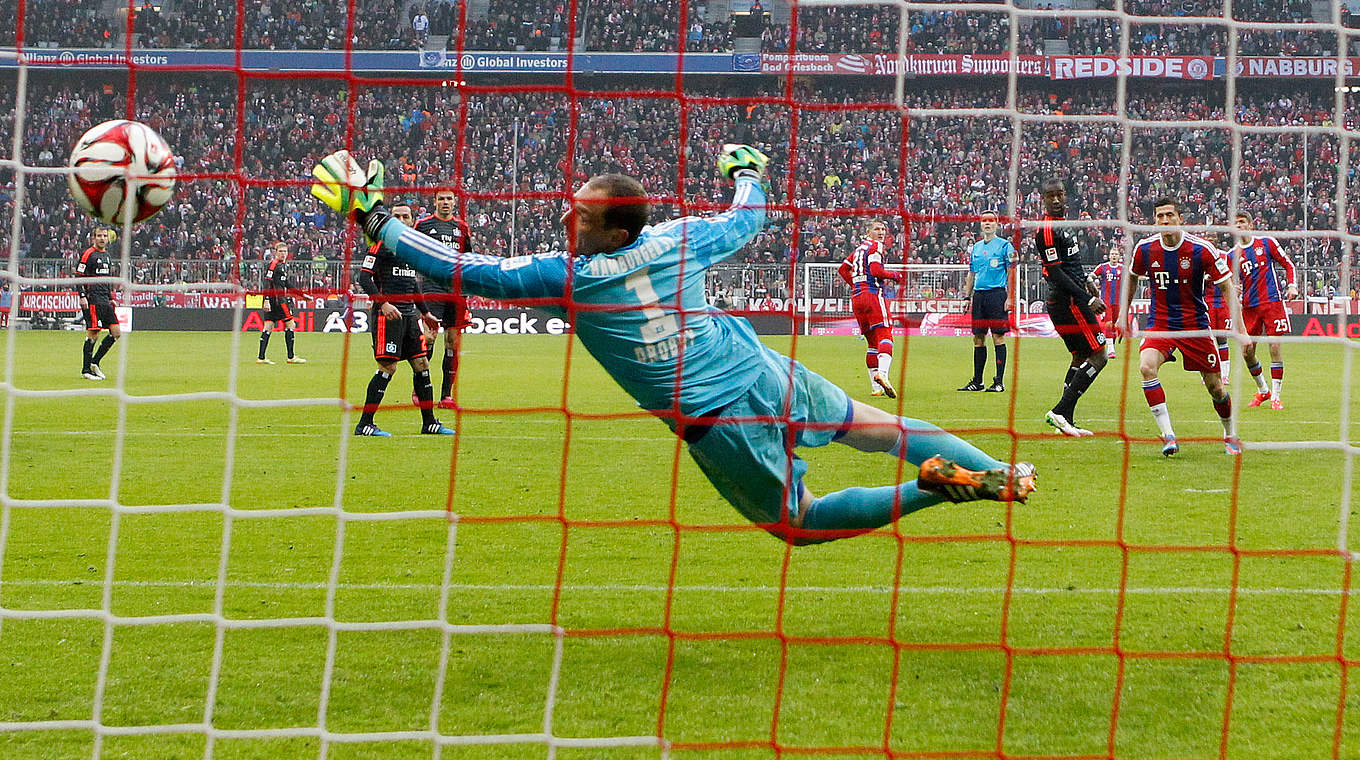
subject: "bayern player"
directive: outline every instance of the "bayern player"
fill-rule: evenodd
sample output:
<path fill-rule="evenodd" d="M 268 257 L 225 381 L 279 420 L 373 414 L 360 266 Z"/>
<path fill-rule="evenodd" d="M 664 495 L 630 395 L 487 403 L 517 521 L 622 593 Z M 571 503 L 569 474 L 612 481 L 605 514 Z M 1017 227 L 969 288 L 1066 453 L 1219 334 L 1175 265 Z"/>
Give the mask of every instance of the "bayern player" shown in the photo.
<path fill-rule="evenodd" d="M 1254 227 L 1252 216 L 1240 211 L 1235 217 L 1235 225 L 1239 231 L 1238 241 L 1232 250 L 1232 263 L 1239 269 L 1242 285 L 1242 331 L 1252 336 L 1277 336 L 1290 334 L 1289 314 L 1284 305 L 1275 263 L 1283 269 L 1286 285 L 1284 297 L 1290 299 L 1298 298 L 1296 270 L 1292 261 L 1281 249 L 1279 242 L 1274 237 L 1252 235 Z M 1243 346 L 1243 358 L 1258 390 L 1247 406 L 1256 408 L 1269 399 L 1272 410 L 1283 409 L 1281 394 L 1284 368 L 1280 341 L 1267 341 L 1271 360 L 1271 386 L 1268 391 L 1256 353 L 1256 341 Z"/>
<path fill-rule="evenodd" d="M 79 287 L 81 310 L 85 319 L 87 335 L 83 345 L 83 360 L 82 377 L 91 380 L 103 380 L 107 378 L 99 367 L 100 362 L 121 335 L 121 328 L 117 318 L 113 301 L 113 286 L 108 283 L 93 283 Z M 91 246 L 82 253 L 76 265 L 77 278 L 108 277 L 112 274 L 111 263 L 107 248 L 114 238 L 114 231 L 110 228 L 101 226 L 92 231 Z M 96 349 L 96 342 L 101 331 L 107 329 L 108 334 Z"/>
<path fill-rule="evenodd" d="M 422 284 L 425 293 L 433 295 L 429 302 L 430 311 L 439 319 L 445 335 L 442 363 L 442 381 L 439 408 L 453 408 L 452 391 L 457 368 L 461 330 L 469 324 L 467 307 L 459 289 L 447 283 L 437 283 L 426 279 Z M 456 199 L 454 190 L 442 189 L 436 192 L 433 203 L 433 213 L 416 220 L 414 229 L 428 235 L 455 251 L 464 252 L 471 250 L 470 229 L 466 222 L 454 214 Z"/>
<path fill-rule="evenodd" d="M 1024 500 L 1034 489 L 1034 469 L 1027 463 L 1007 465 L 934 425 L 898 416 L 856 400 L 803 365 L 764 346 L 748 321 L 708 305 L 705 294 L 706 269 L 740 251 L 766 223 L 765 171 L 769 158 L 749 145 L 725 145 L 717 161 L 721 176 L 736 186 L 732 206 L 724 213 L 647 225 L 651 203 L 640 182 L 618 173 L 592 177 L 575 193 L 562 219 L 570 251 L 504 258 L 450 250 L 394 220 L 381 203 L 382 163 L 372 160 L 367 173 L 344 150 L 327 157 L 314 171 L 313 194 L 342 215 L 352 214 L 368 236 L 429 277 L 448 283 L 458 275 L 466 292 L 500 300 L 531 301 L 555 315 L 571 314 L 576 339 L 641 407 L 651 411 L 687 443 L 692 457 L 719 493 L 751 521 L 785 542 L 801 544 L 832 540 L 873 530 L 943 500 Z M 884 452 L 922 466 L 916 481 L 877 488 L 851 488 L 816 498 L 802 482 L 809 465 L 794 452 L 796 446 L 822 446 L 837 441 L 867 452 Z"/>
<path fill-rule="evenodd" d="M 1163 440 L 1162 454 L 1168 457 L 1180 451 L 1158 375 L 1160 367 L 1179 351 L 1185 371 L 1199 371 L 1223 426 L 1225 450 L 1231 455 L 1241 454 L 1241 446 L 1233 424 L 1231 399 L 1220 378 L 1216 343 L 1206 335 L 1180 336 L 1172 333 L 1184 331 L 1208 331 L 1209 321 L 1204 295 L 1206 277 L 1224 293 L 1233 325 L 1241 325 L 1240 301 L 1227 259 L 1208 241 L 1182 231 L 1183 217 L 1178 199 L 1163 196 L 1154 203 L 1155 223 L 1166 230 L 1139 241 L 1125 271 L 1119 325 L 1124 334 L 1130 334 L 1129 308 L 1134 276 L 1149 280 L 1150 308 L 1145 327 L 1150 334 L 1142 340 L 1139 354 L 1144 393 Z M 1234 327 L 1234 338 L 1245 344 L 1247 337 Z"/>
<path fill-rule="evenodd" d="M 1011 242 L 997 236 L 997 213 L 991 209 L 980 214 L 981 239 L 973 243 L 967 256 L 970 269 L 965 282 L 965 298 L 971 302 L 971 327 L 973 338 L 973 376 L 969 383 L 957 390 L 963 391 L 1005 392 L 1003 382 L 1007 353 L 1004 337 L 1009 328 L 1009 315 L 1015 308 L 1011 273 L 1016 254 Z M 986 334 L 991 333 L 995 359 L 995 373 L 991 385 L 984 388 L 982 381 L 986 360 Z"/>
<path fill-rule="evenodd" d="M 883 296 L 883 280 L 892 279 L 901 284 L 905 282 L 905 272 L 892 272 L 883 265 L 888 229 L 885 222 L 877 220 L 870 223 L 865 238 L 841 264 L 837 272 L 852 289 L 852 308 L 860 329 L 867 343 L 866 364 L 872 395 L 896 398 L 896 391 L 890 381 L 893 341 L 886 303 Z"/>
<path fill-rule="evenodd" d="M 1107 260 L 1097 265 L 1088 276 L 1088 283 L 1101 300 L 1105 307 L 1101 322 L 1103 332 L 1107 339 L 1105 351 L 1108 360 L 1116 357 L 1113 339 L 1117 337 L 1115 318 L 1118 313 L 1119 291 L 1124 267 L 1122 253 L 1119 245 L 1112 245 L 1107 254 Z"/>

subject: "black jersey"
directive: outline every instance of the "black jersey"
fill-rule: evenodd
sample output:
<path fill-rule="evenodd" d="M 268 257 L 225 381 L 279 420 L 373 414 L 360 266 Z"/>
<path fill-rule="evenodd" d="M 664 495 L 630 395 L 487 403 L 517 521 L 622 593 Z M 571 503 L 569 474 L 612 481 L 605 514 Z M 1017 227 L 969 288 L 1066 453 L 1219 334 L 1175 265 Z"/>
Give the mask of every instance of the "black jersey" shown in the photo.
<path fill-rule="evenodd" d="M 393 303 L 403 316 L 413 317 L 425 311 L 418 274 L 409 264 L 394 256 L 379 243 L 373 243 L 363 261 L 358 280 L 362 289 L 372 300 L 375 306 L 385 302 Z"/>
<path fill-rule="evenodd" d="M 1070 229 L 1052 227 L 1052 219 L 1046 217 L 1035 234 L 1035 244 L 1049 288 L 1048 300 L 1059 304 L 1073 302 L 1086 304 L 1091 297 L 1085 285 L 1086 279 L 1076 238 Z"/>
<path fill-rule="evenodd" d="M 76 277 L 107 277 L 112 274 L 111 261 L 106 250 L 102 250 L 91 246 L 81 254 L 76 267 Z M 90 304 L 107 304 L 112 302 L 113 285 L 109 283 L 91 283 L 80 287 L 80 291 Z"/>
<path fill-rule="evenodd" d="M 435 239 L 456 252 L 466 253 L 471 251 L 470 229 L 465 221 L 459 218 L 441 219 L 433 215 L 427 215 L 415 221 L 414 229 Z M 448 282 L 441 283 L 422 277 L 425 291 L 445 293 L 451 292 Z"/>
<path fill-rule="evenodd" d="M 275 305 L 286 303 L 289 283 L 284 263 L 281 259 L 275 258 L 270 261 L 264 276 L 264 288 L 266 297 Z"/>

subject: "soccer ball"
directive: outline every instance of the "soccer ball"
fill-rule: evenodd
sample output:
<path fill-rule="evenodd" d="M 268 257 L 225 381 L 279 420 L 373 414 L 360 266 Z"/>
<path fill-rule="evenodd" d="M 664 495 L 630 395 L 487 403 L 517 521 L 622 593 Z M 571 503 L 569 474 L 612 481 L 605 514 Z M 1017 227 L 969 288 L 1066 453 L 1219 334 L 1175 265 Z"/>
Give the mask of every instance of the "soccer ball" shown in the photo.
<path fill-rule="evenodd" d="M 165 141 L 148 125 L 128 120 L 110 120 L 97 125 L 83 134 L 74 147 L 68 165 L 73 170 L 68 176 L 68 185 L 74 199 L 89 214 L 105 223 L 120 224 L 124 221 L 125 207 L 128 198 L 132 198 L 131 222 L 139 223 L 151 217 L 164 207 L 172 197 L 176 173 L 174 156 Z"/>

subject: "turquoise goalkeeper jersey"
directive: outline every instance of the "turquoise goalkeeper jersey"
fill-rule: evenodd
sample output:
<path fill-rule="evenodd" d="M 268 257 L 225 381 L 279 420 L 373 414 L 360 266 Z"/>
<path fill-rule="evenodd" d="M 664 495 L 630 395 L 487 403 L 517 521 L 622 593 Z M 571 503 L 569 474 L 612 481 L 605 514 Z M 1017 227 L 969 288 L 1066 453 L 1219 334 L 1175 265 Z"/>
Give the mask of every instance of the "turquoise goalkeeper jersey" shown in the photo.
<path fill-rule="evenodd" d="M 766 198 L 759 180 L 739 177 L 732 206 L 726 212 L 710 217 L 687 217 L 644 228 L 635 242 L 616 251 L 574 259 L 566 252 L 506 258 L 454 251 L 392 219 L 382 230 L 383 245 L 423 273 L 445 283 L 457 278 L 463 292 L 501 300 L 526 302 L 570 321 L 586 349 L 644 409 L 672 410 L 678 390 L 680 413 L 693 416 L 718 410 L 743 394 L 772 362 L 787 371 L 788 361 L 762 345 L 748 321 L 709 306 L 705 296 L 706 268 L 743 248 L 764 225 Z"/>

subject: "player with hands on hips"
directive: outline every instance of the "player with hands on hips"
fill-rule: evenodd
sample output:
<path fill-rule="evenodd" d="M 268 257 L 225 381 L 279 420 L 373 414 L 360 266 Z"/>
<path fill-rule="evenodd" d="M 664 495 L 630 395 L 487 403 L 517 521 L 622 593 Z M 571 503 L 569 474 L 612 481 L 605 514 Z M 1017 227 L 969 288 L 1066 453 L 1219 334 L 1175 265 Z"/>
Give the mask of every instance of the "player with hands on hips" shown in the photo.
<path fill-rule="evenodd" d="M 1283 251 L 1277 239 L 1271 236 L 1253 235 L 1254 221 L 1249 214 L 1239 211 L 1234 220 L 1239 233 L 1238 241 L 1230 253 L 1230 264 L 1240 272 L 1242 305 L 1242 331 L 1251 336 L 1272 336 L 1289 335 L 1291 331 L 1289 316 L 1283 300 L 1298 298 L 1297 275 L 1293 262 Z M 1248 407 L 1257 407 L 1268 401 L 1273 410 L 1284 409 L 1281 397 L 1284 369 L 1280 342 L 1267 340 L 1271 361 L 1271 388 L 1267 388 L 1256 352 L 1257 343 L 1253 342 L 1243 346 L 1243 359 L 1256 386 L 1256 392 Z M 1285 292 L 1281 293 L 1280 281 L 1275 270 L 1277 264 L 1284 270 Z"/>

